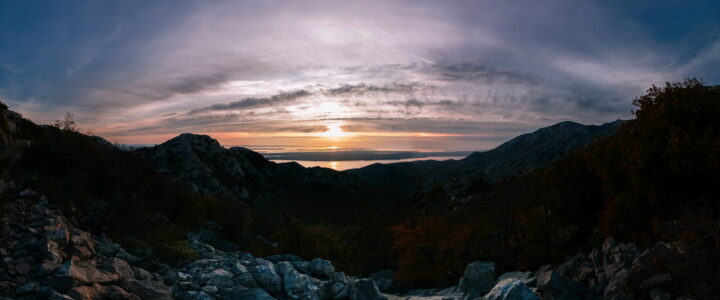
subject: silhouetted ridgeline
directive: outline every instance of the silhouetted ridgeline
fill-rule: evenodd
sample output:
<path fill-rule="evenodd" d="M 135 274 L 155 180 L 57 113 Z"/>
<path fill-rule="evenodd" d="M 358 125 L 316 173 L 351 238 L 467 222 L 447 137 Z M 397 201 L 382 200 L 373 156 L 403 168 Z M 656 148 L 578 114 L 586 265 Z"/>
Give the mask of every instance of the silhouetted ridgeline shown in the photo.
<path fill-rule="evenodd" d="M 107 235 L 139 259 L 137 267 L 172 277 L 154 289 L 164 295 L 203 295 L 231 299 L 206 285 L 211 276 L 217 289 L 232 281 L 249 298 L 299 299 L 297 295 L 314 295 L 322 299 L 358 298 L 360 294 L 380 300 L 376 287 L 398 294 L 412 287 L 440 287 L 461 284 L 451 289 L 415 291 L 406 295 L 482 296 L 485 292 L 515 290 L 529 299 L 538 296 L 567 299 L 584 298 L 663 297 L 667 294 L 708 299 L 720 292 L 716 279 L 720 271 L 720 206 L 720 90 L 691 80 L 652 88 L 636 101 L 635 119 L 595 126 L 564 122 L 516 138 L 494 149 L 451 162 L 418 162 L 371 166 L 346 172 L 270 162 L 258 153 L 240 147 L 225 149 L 208 136 L 184 134 L 155 147 L 122 150 L 99 138 L 47 126 L 39 126 L 0 106 L 0 162 L 4 182 L 14 181 L 2 196 L 2 211 L 7 229 L 0 250 L 12 252 L 0 271 L 12 275 L 41 264 L 22 261 L 32 248 L 14 246 L 21 235 L 6 233 L 30 229 L 12 227 L 8 219 L 20 217 L 27 201 L 17 186 L 41 192 L 69 225 Z M 374 274 L 372 281 L 323 273 L 328 264 L 319 261 L 314 272 L 311 258 L 328 258 L 338 270 L 364 276 L 383 269 L 393 270 Z M 187 285 L 173 276 L 185 276 L 198 257 L 223 260 L 222 264 L 200 266 Z M 229 242 L 256 256 L 293 253 L 270 262 L 246 259 Z M 6 296 L 17 292 L 21 279 L 0 285 Z M 63 288 L 89 287 L 98 281 L 73 282 Z M 538 270 L 532 273 L 494 277 L 505 271 Z M 45 287 L 46 274 L 28 278 Z M 129 280 L 148 280 L 147 285 L 159 283 L 159 278 L 138 279 L 139 273 Z M 100 284 L 130 290 L 115 280 Z M 336 293 L 323 294 L 317 291 L 331 288 L 338 282 Z M 277 288 L 276 279 L 298 285 Z M 73 258 L 59 253 L 58 266 Z M 23 293 L 39 292 L 41 288 L 27 286 Z M 26 192 L 39 202 L 39 193 Z M 247 276 L 259 285 L 252 288 Z M 605 239 L 611 236 L 626 244 Z"/>

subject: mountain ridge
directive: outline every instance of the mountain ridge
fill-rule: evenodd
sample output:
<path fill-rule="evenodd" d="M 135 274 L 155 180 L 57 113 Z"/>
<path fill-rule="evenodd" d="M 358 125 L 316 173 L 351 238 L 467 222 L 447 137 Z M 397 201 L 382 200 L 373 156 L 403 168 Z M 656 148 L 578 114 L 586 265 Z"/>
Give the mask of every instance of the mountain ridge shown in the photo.
<path fill-rule="evenodd" d="M 399 185 L 410 185 L 427 189 L 433 181 L 447 181 L 455 177 L 466 179 L 473 177 L 491 181 L 497 181 L 507 176 L 515 176 L 523 174 L 533 169 L 547 165 L 566 155 L 572 150 L 579 147 L 588 145 L 597 138 L 608 136 L 613 133 L 625 121 L 617 120 L 599 125 L 585 125 L 569 121 L 565 121 L 549 126 L 541 128 L 533 132 L 520 135 L 490 150 L 481 152 L 475 152 L 460 160 L 436 161 L 429 160 L 386 164 L 375 164 L 360 168 L 346 171 L 362 178 L 383 189 L 390 190 Z"/>

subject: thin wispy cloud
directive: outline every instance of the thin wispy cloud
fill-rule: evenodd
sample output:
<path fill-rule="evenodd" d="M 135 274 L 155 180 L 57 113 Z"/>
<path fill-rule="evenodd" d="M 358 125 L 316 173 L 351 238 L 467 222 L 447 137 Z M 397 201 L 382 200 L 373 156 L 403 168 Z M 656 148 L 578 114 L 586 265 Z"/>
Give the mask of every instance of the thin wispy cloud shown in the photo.
<path fill-rule="evenodd" d="M 98 134 L 132 143 L 134 136 L 188 132 L 263 132 L 260 123 L 268 132 L 313 133 L 328 129 L 327 120 L 335 120 L 350 130 L 368 129 L 375 132 L 438 131 L 429 126 L 419 126 L 419 120 L 445 120 L 469 125 L 462 128 L 436 125 L 447 133 L 476 137 L 513 123 L 514 134 L 565 120 L 597 124 L 631 116 L 631 100 L 651 85 L 698 75 L 712 85 L 719 82 L 720 6 L 715 0 L 684 3 L 577 1 L 525 2 L 487 1 L 215 1 L 91 2 L 81 1 L 0 2 L 0 97 L 13 108 L 45 124 L 71 110 L 82 124 Z"/>

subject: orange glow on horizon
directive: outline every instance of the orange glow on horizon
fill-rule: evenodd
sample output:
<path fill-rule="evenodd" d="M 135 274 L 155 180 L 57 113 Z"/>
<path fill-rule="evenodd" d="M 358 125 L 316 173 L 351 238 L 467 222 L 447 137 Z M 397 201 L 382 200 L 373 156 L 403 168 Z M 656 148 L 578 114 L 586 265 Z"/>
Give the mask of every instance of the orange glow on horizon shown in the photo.
<path fill-rule="evenodd" d="M 344 138 L 352 136 L 352 134 L 348 132 L 345 132 L 342 128 L 342 123 L 336 122 L 332 122 L 334 123 L 328 123 L 324 125 L 327 127 L 327 130 L 323 132 L 316 134 L 317 136 L 327 138 Z"/>

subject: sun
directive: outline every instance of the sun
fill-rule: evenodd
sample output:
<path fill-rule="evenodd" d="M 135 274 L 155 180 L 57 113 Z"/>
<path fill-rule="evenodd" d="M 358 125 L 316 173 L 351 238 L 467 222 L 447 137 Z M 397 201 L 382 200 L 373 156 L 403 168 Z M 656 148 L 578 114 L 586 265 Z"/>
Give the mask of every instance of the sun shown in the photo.
<path fill-rule="evenodd" d="M 342 123 L 338 122 L 331 122 L 324 124 L 326 126 L 327 130 L 318 134 L 318 136 L 328 138 L 342 138 L 349 137 L 350 133 L 343 131 L 342 127 Z"/>

